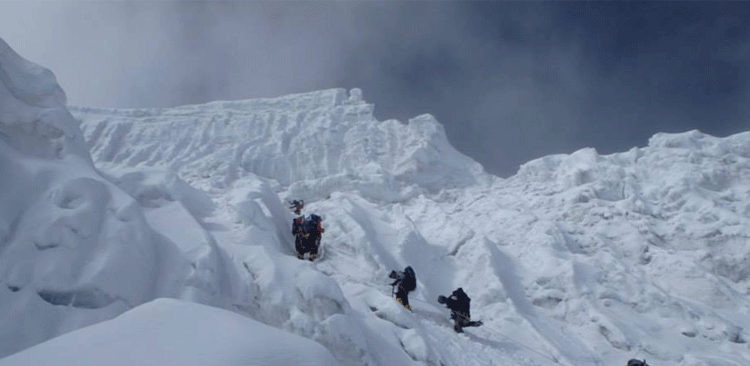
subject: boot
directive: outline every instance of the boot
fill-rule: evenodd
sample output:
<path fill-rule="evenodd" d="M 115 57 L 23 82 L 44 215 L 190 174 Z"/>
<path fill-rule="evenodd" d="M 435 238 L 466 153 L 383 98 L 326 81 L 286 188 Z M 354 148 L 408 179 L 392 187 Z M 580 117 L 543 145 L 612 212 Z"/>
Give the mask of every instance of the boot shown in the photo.
<path fill-rule="evenodd" d="M 311 262 L 314 261 L 317 255 L 316 254 L 312 254 L 312 252 L 309 256 L 309 259 Z"/>
<path fill-rule="evenodd" d="M 301 260 L 304 258 L 304 254 L 303 253 L 299 253 L 298 251 L 297 256 L 297 258 Z"/>
<path fill-rule="evenodd" d="M 405 308 L 410 311 L 412 311 L 412 310 L 411 306 L 407 304 L 405 306 L 402 299 L 403 298 L 397 298 L 397 302 L 400 304 Z"/>

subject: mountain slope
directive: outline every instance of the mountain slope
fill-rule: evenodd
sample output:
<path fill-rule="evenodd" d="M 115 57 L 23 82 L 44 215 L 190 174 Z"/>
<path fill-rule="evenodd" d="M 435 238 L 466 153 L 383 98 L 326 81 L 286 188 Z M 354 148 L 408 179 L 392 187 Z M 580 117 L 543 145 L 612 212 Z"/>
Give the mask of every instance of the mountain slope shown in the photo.
<path fill-rule="evenodd" d="M 435 362 L 473 362 L 461 356 L 477 344 L 494 344 L 506 358 L 510 347 L 499 347 L 496 342 L 508 333 L 543 355 L 523 349 L 527 357 L 548 363 L 550 356 L 575 364 L 615 363 L 630 357 L 643 356 L 670 364 L 743 364 L 748 358 L 744 341 L 747 324 L 747 250 L 740 244 L 747 242 L 748 196 L 747 173 L 749 137 L 747 133 L 720 139 L 696 132 L 656 135 L 646 147 L 604 157 L 589 148 L 571 154 L 545 157 L 525 164 L 516 175 L 504 181 L 487 175 L 447 146 L 443 135 L 419 133 L 407 138 L 400 135 L 414 130 L 395 121 L 377 122 L 355 89 L 347 100 L 340 89 L 265 100 L 222 102 L 157 111 L 75 109 L 98 164 L 113 168 L 160 167 L 177 171 L 193 185 L 209 190 L 216 201 L 228 202 L 217 210 L 214 220 L 228 223 L 243 215 L 241 202 L 226 200 L 258 176 L 281 198 L 302 198 L 308 201 L 307 211 L 326 215 L 325 258 L 316 268 L 336 280 L 355 310 L 374 313 L 410 330 L 418 325 L 382 312 L 387 271 L 410 264 L 417 270 L 420 286 L 415 294 L 417 318 L 442 319 L 433 299 L 459 286 L 466 288 L 488 327 L 476 330 L 485 343 L 476 339 L 463 343 L 448 356 L 427 328 L 418 332 Z M 214 146 L 194 162 L 177 164 L 154 151 L 153 143 L 136 142 L 138 136 L 164 136 L 175 111 L 181 111 L 181 129 L 197 131 L 180 146 Z M 269 213 L 277 228 L 271 241 L 283 253 L 291 254 L 291 237 L 286 234 L 291 217 L 262 206 L 252 211 Z M 247 228 L 239 224 L 227 234 L 215 233 L 220 242 L 254 244 L 256 236 L 242 234 Z M 276 132 L 257 138 L 247 131 L 278 131 L 301 110 L 313 110 L 286 130 L 292 137 Z M 279 160 L 305 161 L 298 156 L 316 154 L 325 158 L 279 170 Z M 396 142 L 429 139 L 409 145 L 435 147 L 430 155 L 400 147 Z M 111 132 L 125 123 L 138 130 L 113 139 Z M 416 158 L 425 163 L 408 166 L 406 173 L 392 162 Z M 231 138 L 222 133 L 223 125 L 246 126 Z M 148 151 L 149 159 L 132 159 Z"/>
<path fill-rule="evenodd" d="M 226 187 L 249 172 L 272 179 L 285 186 L 291 185 L 302 194 L 323 197 L 342 184 L 350 189 L 362 188 L 363 193 L 380 194 L 373 198 L 390 201 L 403 199 L 424 191 L 436 191 L 446 187 L 459 187 L 474 184 L 482 174 L 482 166 L 459 153 L 448 143 L 442 126 L 430 115 L 418 116 L 405 125 L 395 120 L 379 122 L 372 116 L 373 106 L 361 100 L 361 91 L 355 89 L 348 95 L 342 88 L 275 98 L 229 102 L 215 102 L 202 105 L 162 109 L 110 110 L 78 107 L 71 110 L 79 116 L 86 116 L 86 123 L 82 126 L 98 166 L 155 166 L 172 170 L 205 189 Z M 321 192 L 308 192 L 309 183 L 328 188 Z M 388 187 L 388 191 L 375 193 L 370 187 Z"/>
<path fill-rule="evenodd" d="M 0 315 L 4 323 L 0 358 L 52 337 L 132 310 L 131 314 L 148 313 L 150 299 L 172 297 L 226 309 L 320 343 L 343 365 L 621 365 L 630 357 L 647 358 L 655 366 L 747 365 L 750 360 L 748 345 L 748 221 L 750 217 L 750 132 L 719 139 L 697 132 L 655 135 L 645 147 L 603 157 L 591 149 L 540 158 L 523 165 L 515 176 L 504 180 L 484 173 L 481 166 L 451 148 L 440 125 L 427 114 L 404 123 L 375 120 L 360 91 L 329 90 L 275 98 L 145 110 L 69 108 L 80 128 L 65 110 L 63 93 L 49 72 L 26 62 L 0 43 L 2 73 L 0 133 L 0 168 L 3 192 L 0 213 Z M 292 216 L 284 201 L 293 198 L 306 199 L 305 213 L 322 213 L 326 229 L 320 261 L 300 261 L 293 255 Z M 446 310 L 434 300 L 460 286 L 472 297 L 472 316 L 486 324 L 455 335 Z M 416 270 L 419 288 L 409 296 L 415 312 L 407 312 L 390 297 L 388 272 L 408 265 Z M 49 350 L 69 340 L 55 340 L 0 362 L 0 366 L 30 356 L 49 360 Z M 116 318 L 101 327 L 125 328 Z M 85 337 L 91 328 L 75 331 Z"/>
<path fill-rule="evenodd" d="M 65 107 L 65 95 L 50 71 L 23 59 L 0 39 L 0 177 L 0 208 L 0 317 L 4 326 L 0 329 L 0 356 L 4 356 L 65 332 L 112 317 L 132 307 L 158 296 L 180 296 L 185 289 L 183 281 L 190 278 L 189 263 L 179 256 L 173 245 L 152 230 L 135 201 L 96 171 L 77 123 Z"/>
<path fill-rule="evenodd" d="M 442 202 L 448 217 L 468 217 L 460 223 L 482 238 L 467 242 L 457 253 L 469 262 L 495 263 L 495 271 L 511 307 L 553 344 L 561 335 L 549 329 L 548 322 L 564 321 L 566 331 L 576 335 L 611 363 L 637 353 L 667 364 L 745 364 L 747 360 L 748 283 L 746 274 L 748 231 L 748 133 L 718 139 L 696 132 L 656 135 L 645 148 L 603 157 L 590 148 L 572 154 L 546 157 L 524 165 L 517 175 L 488 190 Z M 447 226 L 430 224 L 435 215 L 427 214 L 416 222 L 423 222 L 421 231 L 439 234 Z M 462 281 L 481 283 L 492 276 L 482 271 Z M 494 285 L 475 288 L 492 296 Z M 490 246 L 478 256 L 483 241 Z M 409 212 L 424 212 L 424 204 Z M 508 279 L 507 267 L 516 269 Z"/>
<path fill-rule="evenodd" d="M 0 39 L 0 177 L 0 271 L 0 353 L 2 357 L 78 328 L 113 318 L 130 309 L 159 297 L 172 297 L 226 308 L 253 302 L 253 289 L 244 281 L 245 269 L 240 272 L 201 225 L 201 220 L 215 205 L 206 194 L 190 186 L 170 172 L 138 171 L 122 172 L 116 178 L 103 173 L 95 168 L 78 124 L 66 108 L 64 94 L 51 72 L 20 57 Z M 173 225 L 174 220 L 180 220 L 179 228 Z"/>

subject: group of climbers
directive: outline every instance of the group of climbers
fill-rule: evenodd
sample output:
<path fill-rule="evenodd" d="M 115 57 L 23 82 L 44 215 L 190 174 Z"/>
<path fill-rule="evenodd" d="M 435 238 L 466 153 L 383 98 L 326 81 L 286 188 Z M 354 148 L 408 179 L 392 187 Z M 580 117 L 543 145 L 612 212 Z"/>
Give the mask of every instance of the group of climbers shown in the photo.
<path fill-rule="evenodd" d="M 304 259 L 304 254 L 309 254 L 308 259 L 313 262 L 317 257 L 321 238 L 325 230 L 322 226 L 322 218 L 314 213 L 306 217 L 301 212 L 304 207 L 304 200 L 294 200 L 289 202 L 291 210 L 298 216 L 293 219 L 292 232 L 295 237 L 295 247 L 298 259 Z M 471 300 L 460 286 L 447 297 L 440 294 L 436 301 L 451 310 L 451 318 L 454 322 L 454 331 L 461 334 L 464 327 L 478 327 L 483 325 L 482 321 L 472 321 L 470 311 Z M 403 307 L 410 311 L 413 309 L 409 303 L 408 294 L 416 289 L 417 285 L 416 274 L 411 266 L 406 266 L 403 271 L 391 270 L 389 277 L 395 280 L 390 284 L 397 300 Z M 626 366 L 649 366 L 645 360 L 630 359 Z"/>
<path fill-rule="evenodd" d="M 472 321 L 470 313 L 470 304 L 471 300 L 461 287 L 455 289 L 449 298 L 442 295 L 438 296 L 438 303 L 446 305 L 451 311 L 451 318 L 454 322 L 454 330 L 458 333 L 462 333 L 464 327 L 478 327 L 482 325 L 482 321 Z M 391 286 L 398 289 L 395 292 L 396 300 L 408 310 L 412 310 L 408 298 L 408 293 L 415 290 L 417 284 L 415 272 L 411 266 L 407 266 L 403 271 L 398 271 L 392 270 L 388 277 L 395 279 Z"/>
<path fill-rule="evenodd" d="M 304 200 L 291 200 L 289 208 L 298 216 L 293 219 L 292 228 L 292 233 L 295 237 L 295 248 L 298 259 L 303 259 L 306 253 L 310 261 L 314 261 L 317 257 L 322 236 L 325 230 L 322 226 L 322 219 L 319 215 L 311 214 L 306 217 L 302 214 L 302 210 L 305 206 Z M 451 311 L 451 317 L 454 321 L 454 330 L 460 333 L 464 327 L 475 327 L 483 325 L 481 321 L 470 321 L 470 299 L 460 287 L 449 297 L 439 296 L 438 302 L 447 306 Z M 417 286 L 416 275 L 412 267 L 408 266 L 402 271 L 391 271 L 389 277 L 395 280 L 391 285 L 394 290 L 397 301 L 408 310 L 412 310 L 408 298 L 408 293 L 415 290 Z"/>

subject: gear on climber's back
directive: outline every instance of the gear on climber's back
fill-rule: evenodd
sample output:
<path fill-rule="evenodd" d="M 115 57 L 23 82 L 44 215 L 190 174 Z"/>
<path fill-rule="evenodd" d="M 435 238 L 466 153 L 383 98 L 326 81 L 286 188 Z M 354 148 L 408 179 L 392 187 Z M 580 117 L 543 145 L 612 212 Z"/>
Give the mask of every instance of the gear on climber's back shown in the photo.
<path fill-rule="evenodd" d="M 296 215 L 300 215 L 301 211 L 304 207 L 304 200 L 293 200 L 288 202 L 290 206 L 289 207 Z"/>
<path fill-rule="evenodd" d="M 315 214 L 311 214 L 305 221 L 303 228 L 306 233 L 311 233 L 316 232 L 321 234 L 325 231 L 322 227 L 322 218 Z"/>

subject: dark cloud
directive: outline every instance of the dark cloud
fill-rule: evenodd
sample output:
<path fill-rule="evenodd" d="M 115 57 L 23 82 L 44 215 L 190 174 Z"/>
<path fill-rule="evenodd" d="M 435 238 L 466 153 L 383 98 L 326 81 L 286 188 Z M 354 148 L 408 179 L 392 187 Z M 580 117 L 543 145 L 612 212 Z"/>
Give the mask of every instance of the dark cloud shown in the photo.
<path fill-rule="evenodd" d="M 55 71 L 72 104 L 117 107 L 173 106 L 218 100 L 267 97 L 334 87 L 362 87 L 367 100 L 376 104 L 376 117 L 406 119 L 421 113 L 433 113 L 445 126 L 450 140 L 459 150 L 481 162 L 491 172 L 507 176 L 526 160 L 590 146 L 605 154 L 644 145 L 652 133 L 682 131 L 695 128 L 721 136 L 750 128 L 748 108 L 749 86 L 750 5 L 740 3 L 454 2 L 418 1 L 403 2 L 323 1 L 223 2 L 214 1 L 146 2 L 0 2 L 0 35 L 22 55 Z"/>

